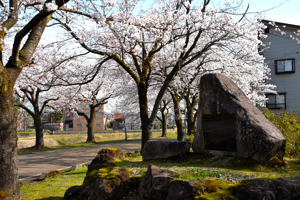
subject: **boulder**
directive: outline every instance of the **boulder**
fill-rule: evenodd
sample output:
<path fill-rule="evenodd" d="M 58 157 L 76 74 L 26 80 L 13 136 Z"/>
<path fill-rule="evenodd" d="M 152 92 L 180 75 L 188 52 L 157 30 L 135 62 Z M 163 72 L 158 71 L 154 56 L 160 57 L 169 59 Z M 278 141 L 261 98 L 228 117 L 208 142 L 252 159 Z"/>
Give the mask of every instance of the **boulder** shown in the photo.
<path fill-rule="evenodd" d="M 192 181 L 184 180 L 173 180 L 175 181 L 171 181 L 169 188 L 168 195 L 166 200 L 176 200 L 189 199 L 193 199 L 197 196 L 198 196 L 203 192 L 198 192 L 204 190 L 202 187 L 201 189 L 197 187 L 199 183 L 202 183 L 206 180 L 190 180 Z"/>
<path fill-rule="evenodd" d="M 48 178 L 52 178 L 60 174 L 60 172 L 58 171 L 53 171 L 49 172 L 43 173 L 39 176 L 38 180 L 44 180 Z"/>
<path fill-rule="evenodd" d="M 125 196 L 127 192 L 127 188 L 129 177 L 129 173 L 126 169 L 115 167 L 104 167 L 106 168 L 101 168 L 97 170 L 95 169 L 89 172 L 85 178 L 79 194 L 78 199 L 87 200 L 104 200 L 121 199 Z"/>
<path fill-rule="evenodd" d="M 116 161 L 116 159 L 122 159 L 122 160 L 126 159 L 127 155 L 117 148 L 104 148 L 100 150 L 97 155 L 92 161 L 91 164 L 96 164 L 108 162 L 112 163 Z"/>
<path fill-rule="evenodd" d="M 197 124 L 198 128 L 193 141 L 193 151 L 197 153 L 208 153 L 213 151 L 234 152 L 236 155 L 247 158 L 251 158 L 258 161 L 267 161 L 274 157 L 282 159 L 285 151 L 285 138 L 281 133 L 262 113 L 258 108 L 253 105 L 253 104 L 236 84 L 226 76 L 222 74 L 207 74 L 202 76 L 200 82 L 200 97 L 198 109 Z"/>
<path fill-rule="evenodd" d="M 161 200 L 165 200 L 167 197 L 169 188 L 169 184 L 171 180 L 180 176 L 180 175 L 176 173 L 169 170 L 165 170 L 161 169 L 160 168 L 153 165 L 149 165 L 146 173 L 144 177 L 143 177 L 139 187 L 139 193 L 142 198 L 146 199 Z"/>
<path fill-rule="evenodd" d="M 158 140 L 150 140 L 149 142 L 148 140 L 144 146 L 142 153 L 143 160 L 162 159 L 168 158 L 185 155 L 189 153 L 190 145 L 190 143 L 186 141 L 176 141 Z"/>
<path fill-rule="evenodd" d="M 221 190 L 221 187 L 219 187 L 220 182 L 216 180 L 196 179 L 198 180 L 175 180 L 170 182 L 170 185 L 168 193 L 167 200 L 173 200 L 192 199 L 196 199 L 196 197 L 206 193 L 217 192 L 215 191 Z M 227 196 L 224 192 L 222 199 L 227 199 L 228 195 Z"/>
<path fill-rule="evenodd" d="M 100 151 L 90 165 L 88 165 L 88 170 L 82 186 L 74 186 L 68 189 L 65 193 L 64 199 L 70 199 L 95 200 L 101 200 L 122 199 L 127 193 L 129 176 L 129 172 L 125 169 L 117 167 L 113 162 L 117 159 L 125 159 L 126 157 L 123 152 L 118 149 L 105 148 Z"/>
<path fill-rule="evenodd" d="M 77 199 L 80 194 L 81 188 L 81 186 L 73 186 L 69 188 L 68 188 L 64 195 L 64 199 Z"/>
<path fill-rule="evenodd" d="M 300 179 L 286 179 L 280 178 L 282 179 L 274 180 L 263 180 L 257 179 L 251 180 L 247 180 L 242 183 L 243 184 L 235 189 L 234 189 L 233 193 L 237 200 L 255 200 L 259 199 L 272 200 L 284 199 L 289 200 L 296 200 L 300 199 Z"/>

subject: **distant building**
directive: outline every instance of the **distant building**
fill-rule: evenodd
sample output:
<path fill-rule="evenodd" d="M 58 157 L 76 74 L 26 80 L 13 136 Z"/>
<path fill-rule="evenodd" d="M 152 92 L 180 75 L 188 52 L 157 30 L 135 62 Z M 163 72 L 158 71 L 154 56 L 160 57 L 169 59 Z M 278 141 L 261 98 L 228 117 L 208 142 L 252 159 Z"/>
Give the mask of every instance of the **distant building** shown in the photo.
<path fill-rule="evenodd" d="M 44 129 L 47 129 L 51 131 L 62 130 L 63 130 L 63 123 L 44 123 L 43 126 Z"/>
<path fill-rule="evenodd" d="M 113 130 L 120 130 L 124 128 L 124 123 L 123 123 L 124 121 L 122 113 L 114 113 L 113 120 Z"/>
<path fill-rule="evenodd" d="M 294 32 L 300 31 L 300 26 L 284 23 L 274 22 L 277 27 L 282 31 L 284 31 L 284 33 L 274 30 L 277 28 L 270 24 L 273 22 L 266 20 L 261 21 L 268 27 L 264 30 L 268 37 L 262 40 L 265 44 L 270 43 L 269 48 L 263 52 L 264 57 L 266 62 L 271 70 L 271 80 L 268 81 L 268 83 L 273 84 L 277 86 L 276 90 L 278 94 L 265 94 L 269 99 L 266 105 L 267 108 L 276 110 L 274 112 L 280 111 L 280 109 L 287 109 L 300 110 L 300 95 L 299 91 L 300 85 L 300 45 L 297 41 L 292 39 L 289 35 L 294 35 Z"/>
<path fill-rule="evenodd" d="M 64 123 L 64 131 L 86 131 L 87 129 L 87 122 L 84 116 L 79 116 L 76 112 L 72 112 L 68 109 L 64 109 L 64 115 L 63 119 Z M 105 119 L 106 121 L 105 112 L 105 105 L 104 105 L 99 109 L 97 110 L 94 122 L 93 129 L 94 130 L 105 130 Z M 84 112 L 90 117 L 90 104 L 86 103 L 87 102 L 83 102 L 77 105 L 77 109 Z"/>

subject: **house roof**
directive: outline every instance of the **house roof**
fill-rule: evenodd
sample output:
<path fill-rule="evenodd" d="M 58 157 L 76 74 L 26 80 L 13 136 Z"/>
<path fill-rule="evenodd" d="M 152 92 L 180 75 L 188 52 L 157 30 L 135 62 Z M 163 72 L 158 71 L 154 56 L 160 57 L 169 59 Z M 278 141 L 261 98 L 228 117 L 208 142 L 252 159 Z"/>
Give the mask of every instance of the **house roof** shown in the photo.
<path fill-rule="evenodd" d="M 265 24 L 266 25 L 267 25 L 271 22 L 273 22 L 277 25 L 283 27 L 284 26 L 288 28 L 299 29 L 300 29 L 300 26 L 299 25 L 295 25 L 286 23 L 279 22 L 267 20 L 261 20 L 261 22 Z"/>
<path fill-rule="evenodd" d="M 65 124 L 70 124 L 74 121 L 72 120 L 67 120 L 66 119 Z"/>
<path fill-rule="evenodd" d="M 114 113 L 113 118 L 114 119 L 122 119 L 123 117 L 122 113 Z"/>

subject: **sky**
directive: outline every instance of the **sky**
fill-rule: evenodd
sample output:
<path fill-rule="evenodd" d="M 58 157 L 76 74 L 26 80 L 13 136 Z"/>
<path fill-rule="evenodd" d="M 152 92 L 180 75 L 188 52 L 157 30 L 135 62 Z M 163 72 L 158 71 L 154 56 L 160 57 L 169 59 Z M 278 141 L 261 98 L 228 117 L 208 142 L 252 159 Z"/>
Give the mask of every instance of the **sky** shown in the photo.
<path fill-rule="evenodd" d="M 264 12 L 265 14 L 265 19 L 272 21 L 280 22 L 297 25 L 300 25 L 300 0 L 244 0 L 243 7 L 244 5 L 244 11 L 249 3 L 249 7 L 250 5 L 248 12 Z M 44 39 L 49 42 L 50 41 L 56 40 L 56 35 L 57 34 L 53 35 L 53 29 L 51 29 L 47 28 L 43 38 Z M 153 3 L 153 0 L 142 0 L 141 4 L 142 4 L 144 8 L 146 8 Z M 212 2 L 219 3 L 221 3 L 225 0 L 212 0 Z M 56 32 L 58 31 L 56 28 Z"/>
<path fill-rule="evenodd" d="M 244 0 L 244 1 L 243 5 L 245 10 L 247 6 L 249 3 L 249 12 L 261 12 L 265 11 L 266 19 L 271 21 L 282 22 L 290 24 L 300 25 L 300 0 Z M 153 3 L 153 0 L 142 0 L 142 3 L 143 7 L 146 7 Z M 218 4 L 222 4 L 224 0 L 211 0 L 211 3 Z M 230 1 L 232 0 L 228 0 L 226 1 Z"/>
<path fill-rule="evenodd" d="M 272 21 L 280 22 L 297 25 L 300 25 L 300 0 L 244 0 L 244 6 L 250 5 L 249 10 L 249 12 L 266 11 L 265 14 L 265 19 Z"/>

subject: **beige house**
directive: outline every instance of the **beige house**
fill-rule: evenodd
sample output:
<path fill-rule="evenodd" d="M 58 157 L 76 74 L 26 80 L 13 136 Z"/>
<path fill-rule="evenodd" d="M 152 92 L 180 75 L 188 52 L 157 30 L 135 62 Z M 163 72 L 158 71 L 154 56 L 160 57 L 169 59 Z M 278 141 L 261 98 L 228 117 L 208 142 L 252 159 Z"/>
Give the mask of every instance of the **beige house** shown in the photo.
<path fill-rule="evenodd" d="M 87 122 L 84 116 L 80 116 L 76 113 L 70 112 L 71 111 L 66 109 L 64 112 L 64 131 L 87 131 Z M 105 130 L 105 124 L 106 120 L 105 113 L 105 105 L 104 105 L 99 109 L 97 109 L 97 110 L 94 122 L 93 129 L 94 131 L 101 130 Z M 90 117 L 90 104 L 86 103 L 87 102 L 83 102 L 77 105 L 77 109 L 84 112 Z"/>

